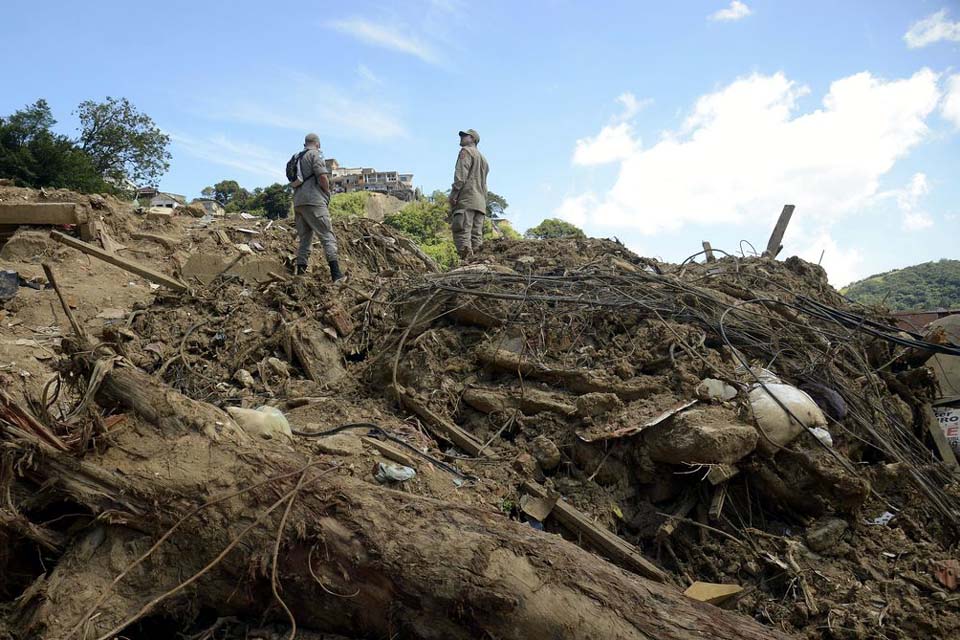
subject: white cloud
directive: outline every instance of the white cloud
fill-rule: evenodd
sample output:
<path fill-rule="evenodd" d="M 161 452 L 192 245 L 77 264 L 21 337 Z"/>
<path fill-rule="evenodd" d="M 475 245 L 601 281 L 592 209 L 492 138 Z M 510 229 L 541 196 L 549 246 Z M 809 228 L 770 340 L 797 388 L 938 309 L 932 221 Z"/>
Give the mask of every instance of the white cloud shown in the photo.
<path fill-rule="evenodd" d="M 375 140 L 407 137 L 406 128 L 387 104 L 381 101 L 373 102 L 362 97 L 355 97 L 341 88 L 325 83 L 310 75 L 294 72 L 276 72 L 277 83 L 276 87 L 265 87 L 251 98 L 249 93 L 242 96 L 219 96 L 203 109 L 202 115 L 217 120 L 225 120 L 293 130 L 304 133 L 310 130 L 316 131 L 323 138 L 326 131 L 336 130 L 339 135 Z"/>
<path fill-rule="evenodd" d="M 933 226 L 934 222 L 930 214 L 925 211 L 918 209 L 921 199 L 929 193 L 930 188 L 925 173 L 916 173 L 906 187 L 896 193 L 898 207 L 903 215 L 902 224 L 903 229 L 909 231 L 921 230 Z"/>
<path fill-rule="evenodd" d="M 797 239 L 801 249 L 795 253 L 803 259 L 809 262 L 820 264 L 827 272 L 830 283 L 835 287 L 841 287 L 864 277 L 863 269 L 864 257 L 863 252 L 857 247 L 840 247 L 828 228 L 822 228 L 810 236 L 802 236 Z"/>
<path fill-rule="evenodd" d="M 282 155 L 253 144 L 233 141 L 222 135 L 199 138 L 180 133 L 168 132 L 171 137 L 175 150 L 180 149 L 194 156 L 212 163 L 233 168 L 254 176 L 275 182 L 287 183 L 284 173 L 285 159 Z"/>
<path fill-rule="evenodd" d="M 714 21 L 736 21 L 751 15 L 752 11 L 747 5 L 739 0 L 732 0 L 730 4 L 727 8 L 719 10 L 709 16 L 708 19 Z"/>
<path fill-rule="evenodd" d="M 600 165 L 627 159 L 634 154 L 639 145 L 639 141 L 635 140 L 632 125 L 626 122 L 604 127 L 597 136 L 577 140 L 572 163 L 583 166 Z"/>
<path fill-rule="evenodd" d="M 665 131 L 656 145 L 643 149 L 634 137 L 632 151 L 622 129 L 614 134 L 609 125 L 595 138 L 578 141 L 573 162 L 583 164 L 614 156 L 621 157 L 618 178 L 606 194 L 591 195 L 593 206 L 585 210 L 583 196 L 571 196 L 578 208 L 564 202 L 560 210 L 577 210 L 585 223 L 603 227 L 627 227 L 648 234 L 677 229 L 691 223 L 731 225 L 749 222 L 767 225 L 788 201 L 798 205 L 798 214 L 826 224 L 859 210 L 877 194 L 881 177 L 929 133 L 925 120 L 936 107 L 940 98 L 937 74 L 925 68 L 906 79 L 887 81 L 864 72 L 835 81 L 817 109 L 798 114 L 798 101 L 810 91 L 780 73 L 768 76 L 755 73 L 698 99 L 679 131 Z M 605 130 L 604 146 L 598 146 Z"/>
<path fill-rule="evenodd" d="M 331 22 L 329 26 L 340 32 L 354 37 L 368 44 L 396 51 L 416 57 L 429 64 L 440 65 L 441 58 L 431 45 L 416 36 L 402 33 L 396 24 L 379 24 L 360 17 L 354 17 Z"/>
<path fill-rule="evenodd" d="M 587 222 L 589 215 L 589 211 L 593 209 L 597 203 L 595 195 L 591 193 L 587 193 L 582 195 L 565 199 L 554 213 L 559 218 L 568 221 L 578 226 L 582 226 Z"/>
<path fill-rule="evenodd" d="M 922 19 L 913 24 L 903 37 L 909 48 L 917 48 L 924 47 L 942 40 L 960 42 L 960 21 L 953 22 L 947 19 L 947 9 L 943 9 Z"/>
<path fill-rule="evenodd" d="M 960 74 L 954 74 L 946 82 L 945 96 L 941 104 L 941 113 L 943 117 L 949 121 L 960 131 Z"/>
<path fill-rule="evenodd" d="M 618 116 L 618 120 L 625 121 L 632 119 L 642 110 L 653 103 L 653 99 L 649 98 L 637 99 L 633 93 L 626 92 L 617 97 L 616 101 L 623 106 L 623 112 Z"/>

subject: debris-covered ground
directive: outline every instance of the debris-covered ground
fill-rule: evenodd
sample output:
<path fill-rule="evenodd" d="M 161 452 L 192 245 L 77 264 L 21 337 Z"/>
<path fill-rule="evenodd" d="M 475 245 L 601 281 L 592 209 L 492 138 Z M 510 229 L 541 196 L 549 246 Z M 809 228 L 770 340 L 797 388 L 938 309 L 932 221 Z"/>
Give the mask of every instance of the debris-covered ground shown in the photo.
<path fill-rule="evenodd" d="M 0 638 L 168 638 L 346 638 L 670 637 L 948 638 L 960 633 L 959 471 L 943 460 L 930 430 L 935 381 L 923 364 L 932 353 L 957 354 L 956 347 L 897 332 L 880 312 L 852 306 L 830 287 L 821 268 L 802 261 L 730 256 L 711 263 L 662 264 L 604 240 L 496 241 L 473 263 L 443 274 L 408 240 L 371 219 L 340 220 L 336 227 L 347 280 L 332 285 L 323 264 L 306 277 L 289 277 L 284 262 L 293 246 L 292 221 L 176 216 L 150 219 L 115 199 L 0 188 L 0 201 L 79 201 L 100 219 L 113 254 L 179 278 L 189 290 L 178 294 L 49 239 L 50 227 L 20 227 L 0 249 L 0 268 L 18 271 L 22 285 L 0 314 L 0 361 L 5 395 L 0 412 Z M 48 264 L 83 335 L 77 335 L 43 272 Z"/>

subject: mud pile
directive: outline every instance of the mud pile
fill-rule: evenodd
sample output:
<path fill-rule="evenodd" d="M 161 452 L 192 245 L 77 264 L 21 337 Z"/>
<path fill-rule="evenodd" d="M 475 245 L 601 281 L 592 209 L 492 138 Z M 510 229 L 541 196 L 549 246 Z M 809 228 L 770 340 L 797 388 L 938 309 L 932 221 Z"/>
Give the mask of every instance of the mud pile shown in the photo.
<path fill-rule="evenodd" d="M 0 525 L 3 610 L 0 636 L 60 638 L 87 626 L 90 638 L 121 630 L 131 638 L 188 637 L 373 637 L 739 637 L 882 638 L 949 637 L 960 632 L 956 545 L 960 505 L 957 470 L 941 458 L 929 424 L 934 377 L 921 365 L 933 350 L 952 355 L 956 349 L 897 332 L 882 311 L 852 306 L 828 285 L 822 268 L 801 261 L 727 257 L 716 262 L 669 265 L 636 256 L 615 241 L 496 241 L 473 263 L 443 274 L 409 241 L 370 219 L 336 224 L 348 280 L 333 285 L 324 271 L 293 279 L 282 268 L 292 242 L 288 223 L 236 219 L 166 222 L 167 245 L 142 235 L 161 235 L 131 211 L 115 211 L 112 229 L 117 238 L 190 285 L 187 295 L 151 291 L 112 320 L 86 314 L 87 342 L 65 328 L 57 357 L 4 400 L 0 420 L 7 502 Z M 241 412 L 263 407 L 280 410 L 284 423 L 251 430 Z M 694 583 L 725 585 L 722 597 L 679 595 Z M 65 266 L 76 256 L 63 251 L 47 258 Z"/>

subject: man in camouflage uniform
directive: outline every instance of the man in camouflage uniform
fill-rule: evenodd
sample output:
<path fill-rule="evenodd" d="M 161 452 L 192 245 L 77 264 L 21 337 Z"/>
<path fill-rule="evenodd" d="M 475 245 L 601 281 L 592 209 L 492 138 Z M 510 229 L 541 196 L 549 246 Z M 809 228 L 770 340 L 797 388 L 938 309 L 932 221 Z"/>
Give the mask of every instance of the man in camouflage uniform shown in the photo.
<path fill-rule="evenodd" d="M 328 173 L 317 134 L 311 133 L 305 137 L 304 146 L 306 150 L 299 159 L 299 174 L 304 182 L 295 187 L 294 196 L 295 224 L 299 241 L 295 270 L 297 274 L 306 273 L 314 234 L 319 236 L 329 265 L 332 281 L 336 281 L 343 277 L 339 267 L 337 242 L 332 227 L 328 206 L 331 195 Z"/>
<path fill-rule="evenodd" d="M 473 129 L 459 132 L 461 149 L 456 163 L 454 179 L 449 199 L 452 212 L 451 223 L 455 246 L 461 259 L 467 259 L 480 249 L 483 239 L 483 228 L 486 212 L 487 177 L 489 169 L 487 161 L 477 148 L 479 141 L 479 134 Z"/>

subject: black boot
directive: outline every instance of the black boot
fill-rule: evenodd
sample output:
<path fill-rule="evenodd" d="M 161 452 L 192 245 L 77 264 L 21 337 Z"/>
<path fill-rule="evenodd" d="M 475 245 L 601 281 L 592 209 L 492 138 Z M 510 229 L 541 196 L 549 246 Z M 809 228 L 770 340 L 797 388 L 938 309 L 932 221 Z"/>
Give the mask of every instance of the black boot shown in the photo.
<path fill-rule="evenodd" d="M 293 269 L 293 275 L 303 275 L 307 273 L 308 269 L 307 265 L 296 264 Z"/>
<path fill-rule="evenodd" d="M 339 265 L 338 260 L 329 261 L 329 263 L 332 281 L 335 282 L 343 278 L 344 276 L 340 269 Z"/>

